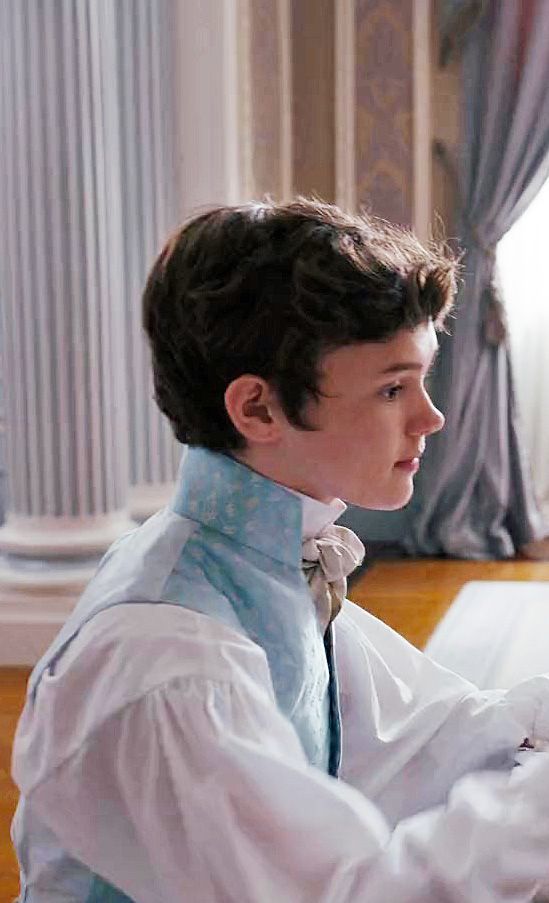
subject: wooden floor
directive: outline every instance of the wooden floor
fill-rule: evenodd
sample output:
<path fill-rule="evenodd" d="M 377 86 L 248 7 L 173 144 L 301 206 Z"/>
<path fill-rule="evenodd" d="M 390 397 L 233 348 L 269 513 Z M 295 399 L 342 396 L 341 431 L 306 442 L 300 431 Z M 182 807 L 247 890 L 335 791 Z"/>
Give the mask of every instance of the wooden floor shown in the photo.
<path fill-rule="evenodd" d="M 535 562 L 514 560 L 503 562 L 499 561 L 481 562 L 424 559 L 415 561 L 380 561 L 353 586 L 349 594 L 350 598 L 391 626 L 419 648 L 423 648 L 434 629 L 463 585 L 470 580 L 549 581 L 549 562 Z"/>
<path fill-rule="evenodd" d="M 472 562 L 428 559 L 418 561 L 378 562 L 355 583 L 349 594 L 352 599 L 386 622 L 418 647 L 422 647 L 464 583 L 473 580 L 526 580 L 549 581 L 549 563 L 519 561 L 505 562 Z M 17 800 L 17 792 L 9 777 L 11 745 L 17 719 L 23 703 L 28 669 L 0 669 L 0 903 L 9 903 L 18 893 L 17 868 L 9 837 L 9 826 Z"/>
<path fill-rule="evenodd" d="M 17 801 L 17 791 L 9 777 L 10 765 L 11 745 L 17 719 L 23 703 L 26 682 L 29 673 L 28 669 L 0 669 L 0 903 L 9 903 L 18 893 L 17 868 L 9 837 L 9 826 Z"/>

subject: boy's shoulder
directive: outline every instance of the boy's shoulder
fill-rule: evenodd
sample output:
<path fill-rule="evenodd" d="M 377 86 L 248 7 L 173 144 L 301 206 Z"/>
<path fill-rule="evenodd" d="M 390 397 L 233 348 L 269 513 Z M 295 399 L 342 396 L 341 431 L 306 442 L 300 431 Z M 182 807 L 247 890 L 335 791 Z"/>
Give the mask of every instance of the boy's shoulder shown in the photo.
<path fill-rule="evenodd" d="M 85 625 L 53 667 L 42 672 L 35 696 L 29 694 L 18 727 L 17 750 L 26 749 L 21 765 L 33 786 L 85 745 L 95 732 L 110 719 L 119 717 L 132 706 L 146 703 L 151 696 L 180 685 L 183 692 L 191 683 L 195 694 L 202 686 L 205 700 L 211 684 L 229 683 L 240 686 L 242 693 L 259 685 L 272 697 L 272 685 L 264 651 L 245 635 L 201 613 L 169 603 L 133 603 L 129 602 L 101 611 Z"/>
<path fill-rule="evenodd" d="M 243 632 L 201 612 L 175 603 L 159 601 L 122 603 L 101 611 L 84 626 L 56 665 L 53 674 L 46 672 L 42 680 L 70 684 L 86 684 L 90 687 L 101 686 L 105 701 L 111 709 L 126 704 L 173 681 L 195 678 L 213 681 L 238 680 L 245 672 L 260 679 L 266 667 L 264 652 Z"/>

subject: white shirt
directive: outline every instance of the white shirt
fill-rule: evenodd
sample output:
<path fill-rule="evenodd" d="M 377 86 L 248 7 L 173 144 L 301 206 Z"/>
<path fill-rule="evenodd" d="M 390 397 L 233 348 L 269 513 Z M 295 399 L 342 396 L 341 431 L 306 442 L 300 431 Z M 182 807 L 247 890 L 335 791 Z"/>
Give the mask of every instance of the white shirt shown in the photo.
<path fill-rule="evenodd" d="M 508 772 L 462 775 L 517 747 L 525 735 L 549 737 L 549 685 L 543 677 L 509 693 L 483 693 L 435 665 L 376 619 L 349 603 L 336 621 L 343 729 L 342 780 L 336 781 L 308 765 L 294 730 L 277 710 L 264 653 L 246 638 L 206 617 L 174 606 L 135 605 L 130 618 L 122 606 L 99 614 L 82 630 L 53 675 L 45 674 L 40 686 L 41 716 L 29 723 L 25 711 L 18 731 L 16 753 L 25 746 L 25 769 L 17 776 L 29 799 L 68 850 L 140 903 L 206 901 L 343 903 L 440 900 L 521 901 L 531 900 L 537 878 L 549 876 L 549 756 L 543 753 L 523 767 Z"/>
<path fill-rule="evenodd" d="M 539 752 L 524 766 L 512 768 L 515 752 L 524 738 L 549 740 L 549 679 L 541 676 L 510 691 L 483 692 L 437 665 L 375 618 L 348 601 L 334 623 L 342 723 L 341 780 L 334 779 L 309 764 L 294 728 L 277 707 L 265 652 L 247 637 L 208 616 L 176 605 L 139 603 L 105 609 L 86 624 L 38 688 L 36 708 L 29 699 L 19 724 L 14 749 L 14 774 L 30 808 L 66 851 L 139 903 L 417 903 L 454 901 L 522 903 L 531 899 L 540 880 L 549 877 L 549 755 Z M 27 864 L 31 903 L 60 903 L 60 897 L 43 892 L 50 866 L 47 853 Z M 305 535 L 310 517 L 322 515 L 318 503 L 305 503 Z M 325 510 L 316 526 L 337 516 Z M 86 898 L 70 895 L 63 903 L 82 903 Z"/>

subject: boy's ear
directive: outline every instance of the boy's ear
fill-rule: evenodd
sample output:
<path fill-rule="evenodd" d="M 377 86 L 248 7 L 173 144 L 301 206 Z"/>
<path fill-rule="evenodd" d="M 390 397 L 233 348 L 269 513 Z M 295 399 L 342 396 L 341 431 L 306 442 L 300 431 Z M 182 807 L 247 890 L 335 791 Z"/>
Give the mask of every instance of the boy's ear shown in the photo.
<path fill-rule="evenodd" d="M 232 381 L 225 391 L 224 399 L 227 412 L 233 424 L 240 434 L 248 441 L 262 444 L 271 443 L 280 437 L 280 423 L 277 414 L 277 406 L 273 391 L 264 379 L 253 375 L 245 374 Z"/>

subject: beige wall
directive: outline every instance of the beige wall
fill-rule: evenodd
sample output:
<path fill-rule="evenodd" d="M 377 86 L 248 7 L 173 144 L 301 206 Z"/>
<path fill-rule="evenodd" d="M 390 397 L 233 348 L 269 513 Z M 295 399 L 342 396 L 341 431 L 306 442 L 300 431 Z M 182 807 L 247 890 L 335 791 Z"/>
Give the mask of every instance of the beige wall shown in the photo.
<path fill-rule="evenodd" d="M 289 151 L 287 147 L 291 97 L 290 85 L 285 75 L 288 70 L 291 50 L 289 29 L 284 19 L 288 14 L 287 0 L 249 0 L 248 15 L 249 92 L 250 132 L 251 193 L 258 198 L 270 192 L 279 201 L 289 192 Z"/>
<path fill-rule="evenodd" d="M 292 0 L 292 64 L 293 86 L 292 122 L 293 134 L 293 187 L 295 192 L 308 195 L 315 194 L 330 202 L 335 201 L 335 49 L 334 41 L 335 19 L 334 0 Z"/>

